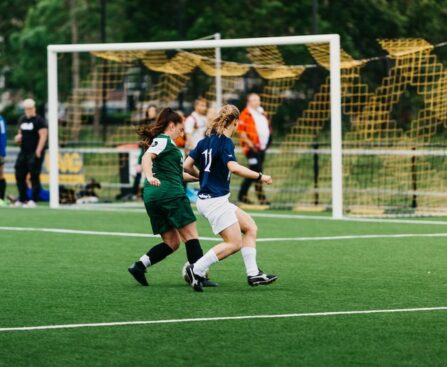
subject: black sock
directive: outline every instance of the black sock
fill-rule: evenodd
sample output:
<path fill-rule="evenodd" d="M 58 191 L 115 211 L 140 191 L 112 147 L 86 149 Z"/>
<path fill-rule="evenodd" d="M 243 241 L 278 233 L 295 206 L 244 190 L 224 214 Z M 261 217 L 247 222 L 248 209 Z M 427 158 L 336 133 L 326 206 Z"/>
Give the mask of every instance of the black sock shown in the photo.
<path fill-rule="evenodd" d="M 165 243 L 160 243 L 151 248 L 147 253 L 148 258 L 149 257 L 151 266 L 161 261 L 169 255 L 173 253 L 173 250 Z"/>
<path fill-rule="evenodd" d="M 5 179 L 1 179 L 0 182 L 0 199 L 4 200 L 5 196 L 6 185 L 6 181 Z"/>
<path fill-rule="evenodd" d="M 193 264 L 199 259 L 203 256 L 203 251 L 201 247 L 200 243 L 198 239 L 192 239 L 190 240 L 185 242 L 187 257 L 189 264 Z"/>

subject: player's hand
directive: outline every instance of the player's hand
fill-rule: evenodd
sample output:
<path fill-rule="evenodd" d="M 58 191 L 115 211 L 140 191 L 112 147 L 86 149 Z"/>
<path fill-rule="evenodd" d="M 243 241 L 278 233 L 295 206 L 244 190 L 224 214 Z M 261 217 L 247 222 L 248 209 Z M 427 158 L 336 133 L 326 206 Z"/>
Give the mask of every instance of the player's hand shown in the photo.
<path fill-rule="evenodd" d="M 41 157 L 41 152 L 36 151 L 35 154 L 36 158 L 40 159 Z"/>
<path fill-rule="evenodd" d="M 268 175 L 262 175 L 261 180 L 261 182 L 266 183 L 268 185 L 272 184 L 272 177 Z"/>
<path fill-rule="evenodd" d="M 153 177 L 151 177 L 147 179 L 150 185 L 152 186 L 156 186 L 156 187 L 160 186 L 160 182 L 157 178 Z"/>
<path fill-rule="evenodd" d="M 141 173 L 142 171 L 142 166 L 139 164 L 135 166 L 135 169 L 137 173 Z"/>
<path fill-rule="evenodd" d="M 21 134 L 17 134 L 14 138 L 15 143 L 20 145 L 22 141 L 22 136 Z"/>

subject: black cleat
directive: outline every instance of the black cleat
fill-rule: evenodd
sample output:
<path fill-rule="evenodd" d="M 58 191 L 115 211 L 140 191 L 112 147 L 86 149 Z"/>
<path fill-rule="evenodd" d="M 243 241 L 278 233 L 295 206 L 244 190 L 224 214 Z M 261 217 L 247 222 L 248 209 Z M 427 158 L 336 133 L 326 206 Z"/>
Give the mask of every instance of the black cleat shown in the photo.
<path fill-rule="evenodd" d="M 267 285 L 272 283 L 278 279 L 278 276 L 274 275 L 270 275 L 265 273 L 263 273 L 260 269 L 258 275 L 247 277 L 248 283 L 250 286 Z"/>
<path fill-rule="evenodd" d="M 186 268 L 186 272 L 188 275 L 191 282 L 190 284 L 193 289 L 198 292 L 203 292 L 203 282 L 205 278 L 202 277 L 194 273 L 193 269 L 195 265 L 188 265 Z"/>
<path fill-rule="evenodd" d="M 202 286 L 205 287 L 218 287 L 219 285 L 218 283 L 211 280 L 207 277 L 205 277 L 202 282 Z"/>
<path fill-rule="evenodd" d="M 136 261 L 132 266 L 128 268 L 129 273 L 135 278 L 135 280 L 143 286 L 147 286 L 149 285 L 145 276 L 146 270 L 145 266 L 140 262 L 142 261 Z"/>

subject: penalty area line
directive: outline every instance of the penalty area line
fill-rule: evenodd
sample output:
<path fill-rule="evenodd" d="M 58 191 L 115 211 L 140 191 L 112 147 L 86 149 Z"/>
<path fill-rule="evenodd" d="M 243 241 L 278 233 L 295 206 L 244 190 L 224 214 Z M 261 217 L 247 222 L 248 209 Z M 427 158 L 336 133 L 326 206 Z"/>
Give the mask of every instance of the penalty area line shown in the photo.
<path fill-rule="evenodd" d="M 378 314 L 404 313 L 419 312 L 442 311 L 447 311 L 447 307 L 443 306 L 441 307 L 409 308 L 395 309 L 386 309 L 347 311 L 323 312 L 293 313 L 289 314 L 254 315 L 220 317 L 198 318 L 170 319 L 162 320 L 133 321 L 113 322 L 74 324 L 64 324 L 58 325 L 36 326 L 14 327 L 6 327 L 0 328 L 0 332 L 28 331 L 47 330 L 84 328 L 93 327 L 109 327 L 124 326 L 139 325 L 162 324 L 171 324 L 197 322 L 216 321 L 244 320 L 263 319 L 293 318 L 316 317 L 339 316 L 359 315 Z"/>

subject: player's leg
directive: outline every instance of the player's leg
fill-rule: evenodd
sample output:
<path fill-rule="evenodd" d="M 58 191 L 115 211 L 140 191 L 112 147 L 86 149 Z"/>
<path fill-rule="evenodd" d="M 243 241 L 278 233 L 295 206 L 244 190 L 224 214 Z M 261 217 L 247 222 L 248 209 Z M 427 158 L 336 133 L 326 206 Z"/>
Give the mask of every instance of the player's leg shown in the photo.
<path fill-rule="evenodd" d="M 203 256 L 203 250 L 201 246 L 198 238 L 198 234 L 196 226 L 196 222 L 192 222 L 194 223 L 190 223 L 183 227 L 178 229 L 178 231 L 182 239 L 185 244 L 187 259 L 190 264 L 194 263 Z"/>
<path fill-rule="evenodd" d="M 152 266 L 161 261 L 174 252 L 180 246 L 180 236 L 170 215 L 173 203 L 161 201 L 144 202 L 151 223 L 152 229 L 154 234 L 161 234 L 163 241 L 153 247 L 129 268 L 128 270 L 140 284 L 147 286 L 148 284 L 144 274 L 149 266 Z"/>
<path fill-rule="evenodd" d="M 188 223 L 178 229 L 180 236 L 185 244 L 186 251 L 186 255 L 189 264 L 193 264 L 203 256 L 203 251 L 199 239 L 199 233 L 197 232 L 196 219 L 192 211 L 190 202 L 185 196 L 184 198 L 177 200 L 173 216 L 173 221 L 179 225 L 183 223 Z M 218 287 L 217 283 L 205 277 L 203 284 L 204 287 Z"/>
<path fill-rule="evenodd" d="M 211 266 L 219 261 L 220 261 L 240 250 L 242 243 L 240 224 L 236 222 L 231 225 L 220 232 L 219 234 L 224 241 L 215 246 L 211 249 L 201 258 L 194 264 L 187 267 L 187 273 L 191 280 L 191 284 L 194 290 L 201 292 L 203 285 L 203 278 L 207 270 Z"/>
<path fill-rule="evenodd" d="M 28 173 L 28 164 L 26 156 L 24 153 L 19 153 L 15 165 L 15 174 L 16 182 L 19 194 L 17 205 L 27 202 L 27 192 L 26 177 Z"/>
<path fill-rule="evenodd" d="M 6 186 L 6 181 L 4 175 L 4 162 L 5 160 L 3 156 L 0 156 L 0 206 L 5 205 L 7 204 L 4 202 L 5 198 Z"/>
<path fill-rule="evenodd" d="M 154 246 L 146 253 L 141 256 L 139 260 L 134 263 L 128 270 L 132 275 L 140 284 L 144 286 L 149 286 L 145 274 L 147 268 L 153 266 L 164 259 L 178 249 L 180 242 L 180 236 L 178 232 L 175 228 L 172 228 L 160 235 L 164 241 Z"/>
<path fill-rule="evenodd" d="M 270 205 L 265 195 L 263 188 L 263 183 L 259 181 L 255 181 L 255 190 L 258 200 L 261 205 Z M 263 165 L 265 157 L 265 151 L 261 151 L 257 153 L 258 159 L 258 163 L 256 167 L 252 168 L 254 170 L 258 172 L 263 172 Z"/>
<path fill-rule="evenodd" d="M 248 192 L 250 188 L 251 184 L 255 181 L 253 179 L 245 178 L 242 183 L 240 189 L 238 196 L 238 201 L 244 203 L 248 204 L 252 204 L 252 203 L 248 198 Z M 247 159 L 248 167 L 253 170 L 258 171 L 259 162 L 259 158 L 257 152 L 254 152 L 256 151 L 250 149 L 248 153 L 247 154 Z"/>
<path fill-rule="evenodd" d="M 193 263 L 203 256 L 203 252 L 198 239 L 198 234 L 196 226 L 196 218 L 192 210 L 191 205 L 186 195 L 185 196 L 177 198 L 165 204 L 166 214 L 170 219 L 170 221 L 178 231 L 186 247 L 187 256 L 188 262 Z"/>
<path fill-rule="evenodd" d="M 44 159 L 44 152 L 42 152 L 42 157 L 38 158 L 34 156 L 32 160 L 30 160 L 29 165 L 29 169 L 31 181 L 32 189 L 32 200 L 37 203 L 40 199 L 41 186 L 40 179 L 41 170 Z"/>
<path fill-rule="evenodd" d="M 260 270 L 257 264 L 256 257 L 257 252 L 256 249 L 257 225 L 251 216 L 240 208 L 237 208 L 236 213 L 241 230 L 243 234 L 241 253 L 243 258 L 246 270 L 248 284 L 252 286 L 269 284 L 275 281 L 278 277 L 275 275 L 266 274 Z"/>
<path fill-rule="evenodd" d="M 163 242 L 158 244 L 154 246 L 145 254 L 141 257 L 139 261 L 143 264 L 145 268 L 152 266 L 161 261 L 178 249 L 180 244 L 180 237 L 178 231 L 174 228 L 173 228 L 161 234 Z"/>

